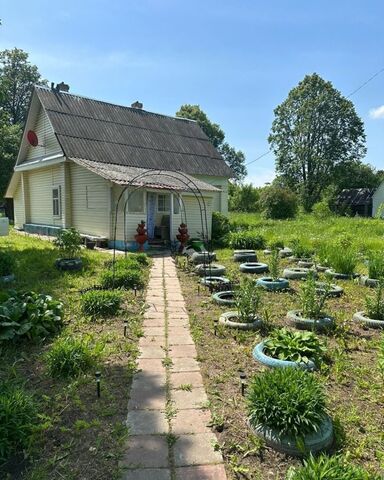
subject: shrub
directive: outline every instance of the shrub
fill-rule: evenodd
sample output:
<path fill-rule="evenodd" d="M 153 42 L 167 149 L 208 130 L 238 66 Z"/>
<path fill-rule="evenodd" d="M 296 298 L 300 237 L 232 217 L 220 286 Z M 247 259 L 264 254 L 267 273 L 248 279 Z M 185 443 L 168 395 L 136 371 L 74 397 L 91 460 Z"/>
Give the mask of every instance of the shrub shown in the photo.
<path fill-rule="evenodd" d="M 269 265 L 269 269 L 271 277 L 273 281 L 277 281 L 279 279 L 280 275 L 280 265 L 279 267 L 280 261 L 279 253 L 278 249 L 273 249 L 271 253 Z"/>
<path fill-rule="evenodd" d="M 276 369 L 269 370 L 255 376 L 250 383 L 247 401 L 250 423 L 255 427 L 261 424 L 275 430 L 282 435 L 291 435 L 298 437 L 318 430 L 323 421 L 326 411 L 326 399 L 323 387 L 316 376 L 301 369 L 295 368 Z"/>
<path fill-rule="evenodd" d="M 122 288 L 126 289 L 141 288 L 144 286 L 143 274 L 137 267 L 133 268 L 131 267 L 130 269 L 120 268 L 116 268 L 115 272 L 112 270 L 108 270 L 104 271 L 101 275 L 101 283 L 102 287 L 109 289 L 116 288 Z"/>
<path fill-rule="evenodd" d="M 221 246 L 226 246 L 226 238 L 230 231 L 230 225 L 228 217 L 223 214 L 219 212 L 212 212 L 212 239 L 216 245 Z"/>
<path fill-rule="evenodd" d="M 323 200 L 313 205 L 312 210 L 313 213 L 316 219 L 326 219 L 334 215 L 330 208 L 327 200 Z"/>
<path fill-rule="evenodd" d="M 367 296 L 365 300 L 366 306 L 366 312 L 369 318 L 377 320 L 384 320 L 384 300 L 383 296 L 384 290 L 384 278 L 380 278 L 378 286 L 375 289 L 375 295 L 372 297 Z"/>
<path fill-rule="evenodd" d="M 120 308 L 122 300 L 122 293 L 118 291 L 98 290 L 93 290 L 85 293 L 81 296 L 82 312 L 86 315 L 92 317 L 104 317 L 116 315 Z"/>
<path fill-rule="evenodd" d="M 323 454 L 317 457 L 310 456 L 309 458 L 304 460 L 302 467 L 291 467 L 288 471 L 286 479 L 289 480 L 318 480 L 322 479 L 327 480 L 380 480 L 380 477 L 369 473 L 359 466 L 355 466 L 351 464 L 342 456 L 328 456 Z"/>
<path fill-rule="evenodd" d="M 246 230 L 248 231 L 237 232 L 233 232 L 229 234 L 229 246 L 234 249 L 254 249 L 256 250 L 265 248 L 266 244 L 264 237 L 253 230 Z"/>
<path fill-rule="evenodd" d="M 132 253 L 134 254 L 130 254 L 127 258 L 131 258 L 139 264 L 144 266 L 148 266 L 150 264 L 150 260 L 147 254 L 143 253 Z"/>
<path fill-rule="evenodd" d="M 57 236 L 53 242 L 55 246 L 59 249 L 60 253 L 64 259 L 71 259 L 75 258 L 80 251 L 81 245 L 81 237 L 79 231 L 74 228 L 60 230 Z"/>
<path fill-rule="evenodd" d="M 271 186 L 266 188 L 261 192 L 260 201 L 261 208 L 265 217 L 273 219 L 286 219 L 295 217 L 297 210 L 297 197 L 291 190 L 276 186 Z"/>
<path fill-rule="evenodd" d="M 272 239 L 268 244 L 268 248 L 272 250 L 279 249 L 283 249 L 284 247 L 284 241 L 283 241 L 279 239 Z"/>
<path fill-rule="evenodd" d="M 50 350 L 45 356 L 48 372 L 53 377 L 59 377 L 63 378 L 74 377 L 86 372 L 94 366 L 96 361 L 102 350 L 101 344 L 92 345 L 91 341 L 89 337 L 81 337 L 77 338 L 66 336 L 57 339 L 53 344 Z"/>
<path fill-rule="evenodd" d="M 63 314 L 62 309 L 63 305 L 60 301 L 56 301 L 50 296 L 33 292 L 9 292 L 5 295 L 5 299 L 0 305 L 0 342 L 12 340 L 25 336 L 31 339 L 43 338 L 57 332 L 62 325 Z"/>
<path fill-rule="evenodd" d="M 34 428 L 37 411 L 36 405 L 32 397 L 28 394 L 22 388 L 11 383 L 2 381 L 0 384 L 0 464 L 6 461 L 13 454 L 28 447 Z"/>
<path fill-rule="evenodd" d="M 255 287 L 254 282 L 249 279 L 244 279 L 240 286 L 239 290 L 236 293 L 236 297 L 235 301 L 240 321 L 244 323 L 253 322 L 261 306 L 261 292 L 259 288 Z"/>
<path fill-rule="evenodd" d="M 292 250 L 293 255 L 298 258 L 309 258 L 314 254 L 313 249 L 306 245 L 299 239 L 294 239 L 289 242 L 289 245 Z"/>
<path fill-rule="evenodd" d="M 259 196 L 260 188 L 255 187 L 251 184 L 246 184 L 242 185 L 230 184 L 229 187 L 229 207 L 230 211 L 247 212 L 255 212 L 259 211 Z"/>
<path fill-rule="evenodd" d="M 14 258 L 11 253 L 10 253 L 6 251 L 1 251 L 0 249 L 0 277 L 3 276 L 7 276 L 13 273 L 13 270 L 15 266 L 15 263 Z"/>
<path fill-rule="evenodd" d="M 351 247 L 347 247 L 343 248 L 339 246 L 334 245 L 330 245 L 328 251 L 328 260 L 330 265 L 335 272 L 341 273 L 347 275 L 353 275 L 358 261 L 356 253 Z"/>
<path fill-rule="evenodd" d="M 380 253 L 375 252 L 371 252 L 368 259 L 368 274 L 369 278 L 376 279 L 380 279 L 378 278 L 384 277 L 384 256 Z"/>
<path fill-rule="evenodd" d="M 264 343 L 266 354 L 275 358 L 288 361 L 308 363 L 309 360 L 313 360 L 316 364 L 320 363 L 326 350 L 325 346 L 313 332 L 301 331 L 291 331 L 283 328 L 274 331 Z"/>
<path fill-rule="evenodd" d="M 327 300 L 331 286 L 329 279 L 325 284 L 325 288 L 318 289 L 316 286 L 316 282 L 314 272 L 310 271 L 305 282 L 301 285 L 300 300 L 300 308 L 302 315 L 306 318 L 316 319 L 320 318 Z"/>

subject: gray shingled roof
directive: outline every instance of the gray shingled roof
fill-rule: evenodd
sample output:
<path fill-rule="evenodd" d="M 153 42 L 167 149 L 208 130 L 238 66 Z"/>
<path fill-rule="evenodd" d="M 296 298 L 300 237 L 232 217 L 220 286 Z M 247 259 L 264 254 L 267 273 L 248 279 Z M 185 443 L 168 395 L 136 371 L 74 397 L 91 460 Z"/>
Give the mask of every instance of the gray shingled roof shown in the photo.
<path fill-rule="evenodd" d="M 196 174 L 231 177 L 233 173 L 196 122 L 190 120 L 171 117 L 134 108 L 116 105 L 62 92 L 58 92 L 42 87 L 36 87 L 36 92 L 51 122 L 58 140 L 66 156 L 90 160 L 96 162 L 144 168 L 161 169 L 171 171 L 180 171 L 192 175 Z"/>
<path fill-rule="evenodd" d="M 185 174 L 163 170 L 147 170 L 142 168 L 118 165 L 95 162 L 84 159 L 74 158 L 70 157 L 69 159 L 95 173 L 100 176 L 117 184 L 122 185 L 143 186 L 149 188 L 170 190 L 183 191 L 196 190 L 207 191 L 220 191 L 219 189 L 209 184 Z"/>
<path fill-rule="evenodd" d="M 340 204 L 353 206 L 364 205 L 369 205 L 372 203 L 372 199 L 375 189 L 363 188 L 355 188 L 351 189 L 343 189 L 338 196 L 335 203 Z"/>

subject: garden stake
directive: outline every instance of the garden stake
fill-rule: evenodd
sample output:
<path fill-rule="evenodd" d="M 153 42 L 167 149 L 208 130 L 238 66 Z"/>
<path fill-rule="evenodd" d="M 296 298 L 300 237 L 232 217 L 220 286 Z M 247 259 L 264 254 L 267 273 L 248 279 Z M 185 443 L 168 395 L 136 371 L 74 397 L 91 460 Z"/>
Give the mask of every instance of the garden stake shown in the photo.
<path fill-rule="evenodd" d="M 214 319 L 214 335 L 217 336 L 217 329 L 218 323 L 218 319 Z"/>
<path fill-rule="evenodd" d="M 134 295 L 136 298 L 137 294 L 137 287 L 135 284 L 134 289 Z"/>
<path fill-rule="evenodd" d="M 240 371 L 239 374 L 240 379 L 241 391 L 242 396 L 246 395 L 245 394 L 246 382 L 246 376 L 244 372 L 242 371 Z"/>
<path fill-rule="evenodd" d="M 95 372 L 96 381 L 97 389 L 97 397 L 100 398 L 100 382 L 101 372 L 97 371 L 98 372 Z"/>
<path fill-rule="evenodd" d="M 127 335 L 127 331 L 128 321 L 126 320 L 124 320 L 124 337 L 128 336 Z"/>

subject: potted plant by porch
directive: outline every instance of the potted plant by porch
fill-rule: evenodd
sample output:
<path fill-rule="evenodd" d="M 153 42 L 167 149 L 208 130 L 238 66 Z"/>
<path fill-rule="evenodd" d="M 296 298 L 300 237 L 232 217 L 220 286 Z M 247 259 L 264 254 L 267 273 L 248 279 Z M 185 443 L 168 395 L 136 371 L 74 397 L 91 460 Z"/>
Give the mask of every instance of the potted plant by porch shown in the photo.
<path fill-rule="evenodd" d="M 249 424 L 255 434 L 264 440 L 267 445 L 283 453 L 295 456 L 303 456 L 309 453 L 315 453 L 329 448 L 333 441 L 333 429 L 332 422 L 327 412 L 325 391 L 323 386 L 315 375 L 299 368 L 277 368 L 271 370 L 267 370 L 253 378 L 249 387 L 247 401 Z"/>
<path fill-rule="evenodd" d="M 384 328 L 384 300 L 383 296 L 384 292 L 384 277 L 381 277 L 375 290 L 375 295 L 371 297 L 372 296 L 367 296 L 365 300 L 365 311 L 361 311 L 357 312 L 353 315 L 353 320 L 356 322 L 361 323 L 367 326 L 375 328 Z"/>
<path fill-rule="evenodd" d="M 278 249 L 272 250 L 269 265 L 270 277 L 263 277 L 257 280 L 256 284 L 268 290 L 276 291 L 288 289 L 289 285 L 289 281 L 284 278 L 280 278 L 279 259 L 279 253 Z"/>
<path fill-rule="evenodd" d="M 0 284 L 2 283 L 6 283 L 11 282 L 15 279 L 14 275 L 14 271 L 15 263 L 13 256 L 8 252 L 3 250 L 0 250 Z"/>
<path fill-rule="evenodd" d="M 80 251 L 81 247 L 81 237 L 79 232 L 74 228 L 60 230 L 57 236 L 53 242 L 55 246 L 59 249 L 61 256 L 55 263 L 56 267 L 61 270 L 80 270 L 82 267 L 82 262 L 81 258 L 77 257 Z"/>
<path fill-rule="evenodd" d="M 293 322 L 297 328 L 300 328 L 312 330 L 319 330 L 328 328 L 333 325 L 333 318 L 323 312 L 331 288 L 331 284 L 328 276 L 328 281 L 322 288 L 318 288 L 316 284 L 314 272 L 311 271 L 308 275 L 307 279 L 301 288 L 300 297 L 300 309 L 296 310 L 292 310 L 287 313 L 287 318 Z"/>
<path fill-rule="evenodd" d="M 256 345 L 253 351 L 253 356 L 256 360 L 265 365 L 272 368 L 301 368 L 309 370 L 315 369 L 321 362 L 326 349 L 325 345 L 313 332 L 301 331 L 292 331 L 285 328 L 278 329 L 271 333 L 270 337 Z"/>
<path fill-rule="evenodd" d="M 368 257 L 368 263 L 367 261 L 368 269 L 368 276 L 365 275 L 360 277 L 359 282 L 362 285 L 372 287 L 377 287 L 379 283 L 379 279 L 384 276 L 384 255 L 380 252 L 372 252 Z"/>
<path fill-rule="evenodd" d="M 235 299 L 236 311 L 230 311 L 223 313 L 220 317 L 219 322 L 224 325 L 231 328 L 235 328 L 243 330 L 251 330 L 261 327 L 262 321 L 258 314 L 260 310 L 262 299 L 260 289 L 249 279 L 244 279 L 235 295 Z"/>

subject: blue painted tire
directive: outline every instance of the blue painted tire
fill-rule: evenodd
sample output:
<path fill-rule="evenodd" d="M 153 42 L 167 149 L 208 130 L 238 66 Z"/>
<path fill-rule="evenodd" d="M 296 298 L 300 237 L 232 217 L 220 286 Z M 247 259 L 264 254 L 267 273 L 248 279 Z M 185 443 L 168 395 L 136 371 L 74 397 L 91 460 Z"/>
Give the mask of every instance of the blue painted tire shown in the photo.
<path fill-rule="evenodd" d="M 384 328 L 384 320 L 378 320 L 367 317 L 363 311 L 359 311 L 361 312 L 356 312 L 353 316 L 353 321 L 357 323 L 361 323 L 369 327 L 376 328 Z"/>
<path fill-rule="evenodd" d="M 308 363 L 302 362 L 287 361 L 274 358 L 269 356 L 264 353 L 264 342 L 261 342 L 255 346 L 252 354 L 254 359 L 267 366 L 271 368 L 301 368 L 307 370 L 312 370 L 316 369 L 315 363 L 310 359 Z"/>
<path fill-rule="evenodd" d="M 306 268 L 310 268 L 313 267 L 314 263 L 312 260 L 306 259 L 299 259 L 297 263 L 298 267 Z"/>
<path fill-rule="evenodd" d="M 245 273 L 249 273 L 256 274 L 268 272 L 269 268 L 267 264 L 255 262 L 245 262 L 247 263 L 242 263 L 239 268 L 241 272 Z"/>
<path fill-rule="evenodd" d="M 345 290 L 341 287 L 335 284 L 331 284 L 331 287 L 328 293 L 328 296 L 333 297 L 338 297 L 342 295 L 344 291 Z M 324 288 L 327 284 L 324 282 L 316 282 L 316 293 L 320 293 L 324 292 Z"/>
<path fill-rule="evenodd" d="M 10 275 L 0 276 L 0 284 L 3 283 L 10 283 L 14 281 L 15 279 L 15 275 L 13 274 L 8 274 Z"/>
<path fill-rule="evenodd" d="M 326 274 L 331 275 L 334 277 L 332 278 L 343 280 L 350 280 L 356 278 L 360 276 L 360 274 L 354 273 L 350 275 L 346 274 L 339 273 L 334 271 L 330 269 L 327 269 L 325 272 Z"/>
<path fill-rule="evenodd" d="M 313 330 L 326 330 L 330 328 L 334 325 L 334 318 L 325 315 L 319 319 L 311 319 L 302 317 L 299 310 L 292 310 L 287 313 L 287 318 L 294 323 L 296 327 L 300 329 Z"/>
<path fill-rule="evenodd" d="M 226 268 L 222 265 L 216 264 L 200 264 L 195 267 L 195 272 L 201 276 L 222 276 L 225 272 Z"/>
<path fill-rule="evenodd" d="M 200 283 L 207 286 L 211 286 L 219 284 L 229 284 L 230 282 L 230 280 L 228 278 L 220 276 L 208 276 L 201 279 Z"/>
<path fill-rule="evenodd" d="M 256 285 L 260 286 L 268 290 L 275 291 L 285 290 L 290 287 L 289 286 L 289 281 L 283 278 L 279 278 L 279 279 L 275 281 L 270 277 L 262 277 L 256 281 Z"/>
<path fill-rule="evenodd" d="M 253 426 L 249 423 L 250 427 L 256 435 L 264 440 L 267 445 L 278 451 L 292 456 L 301 457 L 309 454 L 310 453 L 314 454 L 321 451 L 325 451 L 330 448 L 333 442 L 333 426 L 331 418 L 327 415 L 326 415 L 318 431 L 304 435 L 303 439 L 305 447 L 304 451 L 297 446 L 297 441 L 294 436 L 280 435 L 279 432 L 269 427 L 261 425 Z"/>
<path fill-rule="evenodd" d="M 367 286 L 373 288 L 377 287 L 379 283 L 379 280 L 370 278 L 367 276 L 361 276 L 359 279 L 359 284 L 363 286 Z"/>
<path fill-rule="evenodd" d="M 299 268 L 288 268 L 284 269 L 283 274 L 283 278 L 290 279 L 306 279 L 310 271 L 310 269 L 306 268 L 301 268 L 297 267 Z M 315 278 L 317 278 L 317 272 L 314 272 Z"/>
<path fill-rule="evenodd" d="M 223 291 L 212 294 L 212 299 L 217 303 L 221 305 L 231 305 L 235 304 L 235 292 L 231 290 L 227 290 L 229 291 Z"/>
<path fill-rule="evenodd" d="M 227 327 L 242 330 L 254 330 L 260 328 L 262 324 L 262 320 L 258 317 L 254 318 L 254 321 L 245 323 L 244 322 L 234 321 L 235 318 L 238 318 L 238 311 L 229 311 L 221 315 L 219 319 L 219 323 Z"/>

